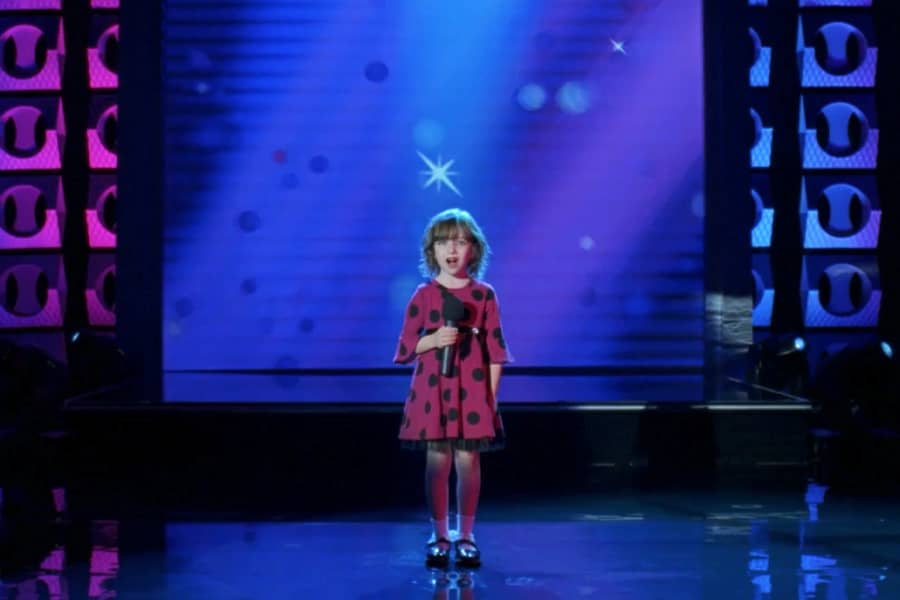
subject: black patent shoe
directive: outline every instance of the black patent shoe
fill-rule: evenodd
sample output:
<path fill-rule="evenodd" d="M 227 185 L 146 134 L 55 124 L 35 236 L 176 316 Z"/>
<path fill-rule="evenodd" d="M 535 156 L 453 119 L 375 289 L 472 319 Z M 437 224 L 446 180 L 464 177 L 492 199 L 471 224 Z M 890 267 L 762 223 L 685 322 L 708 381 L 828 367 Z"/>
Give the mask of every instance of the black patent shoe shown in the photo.
<path fill-rule="evenodd" d="M 448 566 L 450 553 L 451 542 L 444 538 L 439 538 L 426 544 L 426 553 L 425 564 L 429 567 L 444 567 Z"/>
<path fill-rule="evenodd" d="M 456 541 L 455 548 L 455 561 L 458 566 L 473 568 L 481 566 L 481 558 L 480 551 L 474 541 L 462 538 Z"/>

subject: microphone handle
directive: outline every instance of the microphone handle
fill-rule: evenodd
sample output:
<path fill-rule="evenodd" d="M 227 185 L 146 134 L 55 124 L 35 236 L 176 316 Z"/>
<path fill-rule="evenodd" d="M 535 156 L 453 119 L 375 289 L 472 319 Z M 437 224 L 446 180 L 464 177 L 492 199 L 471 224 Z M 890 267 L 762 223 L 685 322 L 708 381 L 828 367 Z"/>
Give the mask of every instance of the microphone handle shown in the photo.
<path fill-rule="evenodd" d="M 454 345 L 444 346 L 441 350 L 440 361 L 441 359 L 441 369 L 440 371 L 442 376 L 449 377 L 453 375 L 453 366 L 455 351 Z M 455 327 L 455 320 L 447 320 L 444 326 L 451 327 Z"/>

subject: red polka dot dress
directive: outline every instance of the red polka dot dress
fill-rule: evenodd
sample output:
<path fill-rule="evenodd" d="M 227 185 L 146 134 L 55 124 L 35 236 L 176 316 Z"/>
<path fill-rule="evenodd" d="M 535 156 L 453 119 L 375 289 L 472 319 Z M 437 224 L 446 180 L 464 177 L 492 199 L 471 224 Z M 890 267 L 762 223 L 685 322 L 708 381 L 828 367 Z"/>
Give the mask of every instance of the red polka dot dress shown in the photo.
<path fill-rule="evenodd" d="M 405 447 L 422 448 L 449 441 L 453 447 L 472 450 L 490 450 L 502 447 L 504 438 L 502 423 L 490 386 L 489 364 L 503 364 L 509 360 L 501 325 L 498 299 L 491 285 L 474 280 L 464 287 L 457 289 L 446 288 L 433 280 L 419 286 L 408 303 L 394 362 L 400 364 L 415 362 L 411 385 L 405 402 L 399 437 Z M 440 352 L 435 348 L 417 356 L 415 349 L 420 337 L 432 333 L 443 324 L 442 310 L 443 299 L 448 293 L 456 296 L 464 305 L 464 318 L 458 323 L 459 335 L 455 349 L 453 374 L 449 377 L 440 375 Z"/>

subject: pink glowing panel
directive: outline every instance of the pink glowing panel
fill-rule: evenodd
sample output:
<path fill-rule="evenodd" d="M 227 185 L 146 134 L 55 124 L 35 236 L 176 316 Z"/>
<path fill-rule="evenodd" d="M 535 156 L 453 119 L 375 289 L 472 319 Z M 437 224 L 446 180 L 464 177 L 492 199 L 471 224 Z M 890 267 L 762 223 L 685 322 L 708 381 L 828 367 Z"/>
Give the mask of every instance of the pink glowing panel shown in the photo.
<path fill-rule="evenodd" d="M 118 89 L 118 74 L 108 68 L 104 58 L 113 46 L 118 44 L 119 34 L 119 26 L 116 24 L 109 27 L 99 38 L 97 42 L 97 48 L 88 48 L 88 63 L 90 87 L 95 90 L 106 89 Z"/>
<path fill-rule="evenodd" d="M 89 79 L 91 89 L 95 90 L 118 89 L 118 75 L 108 69 L 103 63 L 100 57 L 99 50 L 92 48 L 88 50 Z"/>
<path fill-rule="evenodd" d="M 66 497 L 65 488 L 58 487 L 60 488 L 53 488 L 52 493 L 54 504 L 55 509 L 57 513 L 65 513 L 67 510 L 67 501 Z"/>
<path fill-rule="evenodd" d="M 61 168 L 61 159 L 65 136 L 64 123 L 61 101 L 55 100 L 49 102 L 34 98 L 27 104 L 14 104 L 15 101 L 5 103 L 8 107 L 0 115 L 0 125 L 9 135 L 4 136 L 0 148 L 0 171 L 41 170 L 57 170 Z"/>
<path fill-rule="evenodd" d="M 95 290 L 86 290 L 86 297 L 89 322 L 91 326 L 102 327 L 112 327 L 116 325 L 116 316 L 114 312 L 103 305 Z"/>
<path fill-rule="evenodd" d="M 87 131 L 89 159 L 89 165 L 91 169 L 117 169 L 117 155 L 106 148 L 100 139 L 97 130 L 93 129 Z"/>
<path fill-rule="evenodd" d="M 62 0 L 2 0 L 0 3 L 0 12 L 12 11 L 35 10 L 62 10 Z"/>
<path fill-rule="evenodd" d="M 41 170 L 57 170 L 61 168 L 62 141 L 55 131 L 47 131 L 46 142 L 43 147 L 35 156 L 23 158 L 12 156 L 0 148 L 0 171 Z"/>
<path fill-rule="evenodd" d="M 117 9 L 121 6 L 119 0 L 91 0 L 91 7 L 97 9 Z"/>
<path fill-rule="evenodd" d="M 63 598 L 63 592 L 62 577 L 59 575 L 53 575 L 45 574 L 37 577 L 37 580 L 43 583 L 47 591 L 47 597 L 53 599 Z"/>
<path fill-rule="evenodd" d="M 0 250 L 51 249 L 61 248 L 65 218 L 65 208 L 61 178 L 55 178 L 55 185 L 42 182 L 23 183 L 0 190 L 0 207 L 4 214 L 16 214 L 14 222 L 0 224 Z M 42 197 L 48 206 L 42 215 L 37 215 L 35 208 Z M 6 213 L 11 204 L 15 209 Z M 38 222 L 39 218 L 43 218 L 43 225 Z"/>
<path fill-rule="evenodd" d="M 111 249 L 116 247 L 116 228 L 114 220 L 117 193 L 116 176 L 112 174 L 96 174 L 91 176 L 86 213 L 89 247 L 97 249 Z"/>
<path fill-rule="evenodd" d="M 118 551 L 116 548 L 103 548 L 95 546 L 92 550 L 90 564 L 90 573 L 93 575 L 115 575 L 119 570 Z"/>
<path fill-rule="evenodd" d="M 0 91 L 18 92 L 23 91 L 61 91 L 61 77 L 64 61 L 64 35 L 62 22 L 60 18 L 56 34 L 56 48 L 48 49 L 45 62 L 41 65 L 37 63 L 37 49 L 42 43 L 47 44 L 48 33 L 31 24 L 22 24 L 14 26 L 0 34 L 0 46 L 11 51 L 12 64 L 0 68 Z M 13 69 L 13 73 L 8 72 L 7 68 Z"/>
<path fill-rule="evenodd" d="M 109 599 L 116 598 L 115 592 L 109 590 L 110 587 L 115 587 L 115 585 L 107 582 L 115 582 L 115 576 L 101 575 L 92 575 L 89 581 L 88 598 L 95 599 Z"/>
<path fill-rule="evenodd" d="M 114 298 L 109 290 L 114 290 L 115 286 L 116 268 L 113 256 L 106 255 L 90 256 L 88 267 L 87 288 L 85 292 L 89 324 L 93 326 L 115 326 L 116 322 Z"/>
<path fill-rule="evenodd" d="M 63 570 L 65 566 L 65 557 L 64 550 L 60 548 L 56 548 L 47 555 L 41 563 L 40 568 L 43 571 L 53 571 L 58 572 Z"/>
<path fill-rule="evenodd" d="M 96 210 L 90 209 L 86 211 L 86 219 L 88 231 L 88 238 L 90 247 L 96 249 L 112 249 L 116 248 L 116 234 L 108 230 L 103 224 Z"/>
<path fill-rule="evenodd" d="M 0 329 L 39 328 L 52 328 L 61 327 L 63 323 L 65 283 L 61 256 L 32 256 L 26 257 L 19 256 L 0 256 Z M 39 288 L 47 287 L 46 300 L 40 299 Z M 15 297 L 6 297 L 7 291 L 13 289 L 17 291 Z"/>
<path fill-rule="evenodd" d="M 89 163 L 91 169 L 115 169 L 117 165 L 117 156 L 114 150 L 116 142 L 114 137 L 117 130 L 116 126 L 118 109 L 116 105 L 112 105 L 105 110 L 97 120 L 95 127 L 87 131 Z"/>

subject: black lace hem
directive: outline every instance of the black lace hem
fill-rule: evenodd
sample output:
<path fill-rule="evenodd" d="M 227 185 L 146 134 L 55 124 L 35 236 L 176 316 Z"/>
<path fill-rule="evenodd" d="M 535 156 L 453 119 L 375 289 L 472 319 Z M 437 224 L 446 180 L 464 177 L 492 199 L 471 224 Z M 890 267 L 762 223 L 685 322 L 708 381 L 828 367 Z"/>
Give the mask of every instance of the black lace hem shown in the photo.
<path fill-rule="evenodd" d="M 451 449 L 458 450 L 486 452 L 501 450 L 506 446 L 505 436 L 501 434 L 493 438 L 463 439 L 464 438 L 450 439 L 400 440 L 401 448 L 409 450 L 426 450 L 430 449 L 437 450 Z"/>

